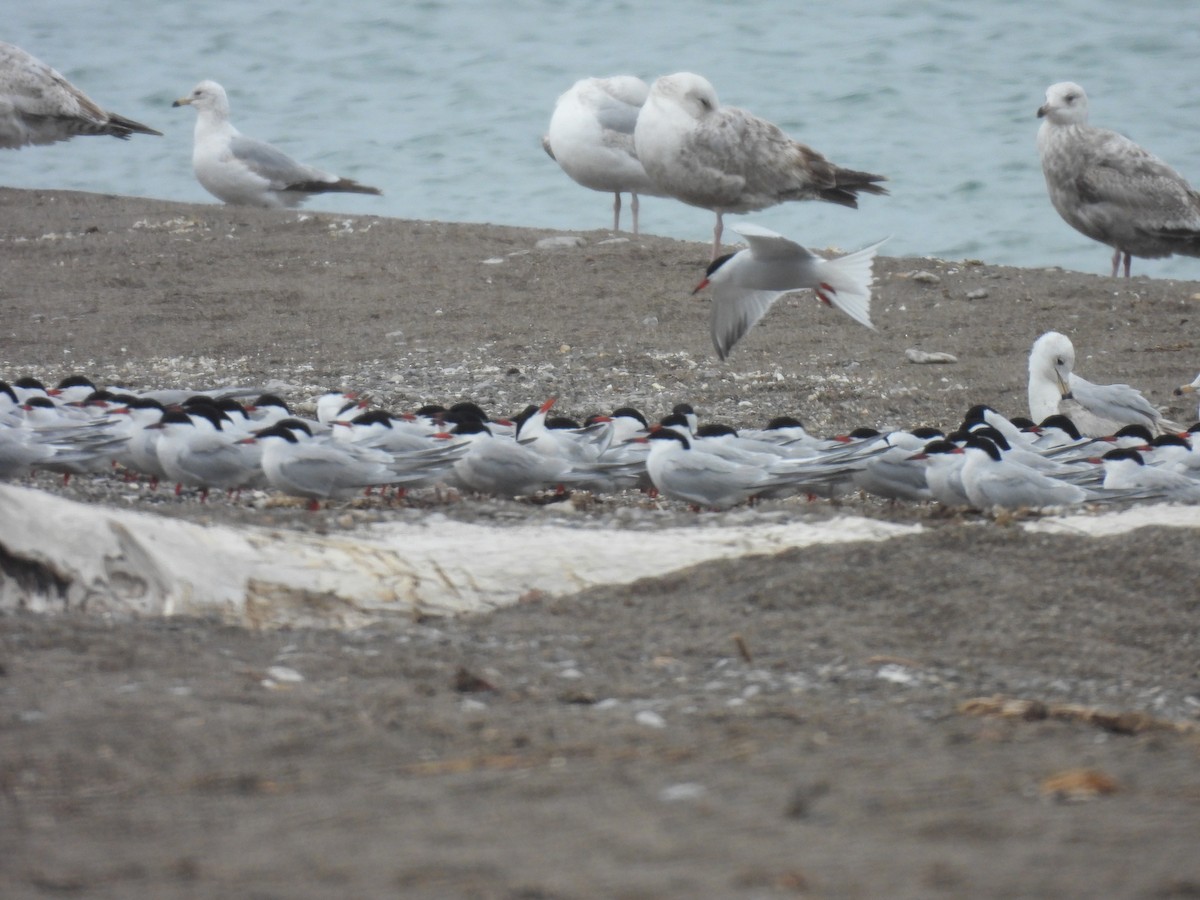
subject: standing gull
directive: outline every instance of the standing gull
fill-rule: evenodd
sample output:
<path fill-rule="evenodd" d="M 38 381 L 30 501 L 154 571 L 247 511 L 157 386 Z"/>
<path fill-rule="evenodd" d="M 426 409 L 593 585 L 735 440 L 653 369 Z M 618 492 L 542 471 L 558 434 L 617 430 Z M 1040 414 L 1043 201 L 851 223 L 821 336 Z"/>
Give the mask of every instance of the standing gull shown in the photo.
<path fill-rule="evenodd" d="M 1052 415 L 1061 414 L 1070 418 L 1080 433 L 1092 437 L 1103 437 L 1113 434 L 1126 425 L 1143 425 L 1153 433 L 1179 430 L 1178 426 L 1167 420 L 1139 391 L 1127 384 L 1096 385 L 1074 373 L 1075 355 L 1073 344 L 1067 336 L 1057 332 L 1047 332 L 1039 337 L 1032 347 L 1029 359 L 1028 396 L 1031 418 L 1040 422 Z"/>
<path fill-rule="evenodd" d="M 718 357 L 725 359 L 739 339 L 761 319 L 780 296 L 795 290 L 812 289 L 823 303 L 834 306 L 864 326 L 872 328 L 869 311 L 873 260 L 880 243 L 835 259 L 826 259 L 773 231 L 747 222 L 733 225 L 733 230 L 746 239 L 749 248 L 716 258 L 709 266 L 705 276 L 692 294 L 712 285 L 711 335 Z"/>
<path fill-rule="evenodd" d="M 0 148 L 16 149 L 27 145 L 46 144 L 67 140 L 78 135 L 109 135 L 125 140 L 134 133 L 161 136 L 161 132 L 119 115 L 104 110 L 55 70 L 20 48 L 0 41 Z"/>
<path fill-rule="evenodd" d="M 228 204 L 278 208 L 298 206 L 312 194 L 330 192 L 347 192 L 380 195 L 380 190 L 297 162 L 272 145 L 243 136 L 229 121 L 230 107 L 225 90 L 215 82 L 207 80 L 199 83 L 188 96 L 175 101 L 172 106 L 192 105 L 198 112 L 194 134 L 193 166 L 197 179 L 206 190 Z"/>
<path fill-rule="evenodd" d="M 649 86 L 636 76 L 616 76 L 605 78 L 588 78 L 580 80 L 558 98 L 547 133 L 542 140 L 543 147 L 569 177 L 584 187 L 614 195 L 613 210 L 613 231 L 619 231 L 621 192 L 631 193 L 632 232 L 638 234 L 639 195 L 662 196 L 642 167 L 635 152 L 633 135 L 639 112 L 649 91 Z"/>
<path fill-rule="evenodd" d="M 1130 276 L 1131 257 L 1162 258 L 1176 253 L 1200 257 L 1200 195 L 1170 166 L 1124 136 L 1110 130 L 1087 125 L 1088 101 L 1084 90 L 1077 84 L 1065 81 L 1047 88 L 1046 102 L 1036 113 L 1043 120 L 1036 139 L 1051 203 L 1066 222 L 1084 235 L 1113 248 L 1112 277 L 1116 277 L 1123 258 L 1125 278 Z"/>
<path fill-rule="evenodd" d="M 809 147 L 793 140 L 775 125 L 738 108 L 720 106 L 713 86 L 702 76 L 685 72 L 658 78 L 652 87 L 638 119 L 634 135 L 637 154 L 645 169 L 660 190 L 688 204 L 716 212 L 712 258 L 719 256 L 724 213 L 747 213 L 794 200 L 822 200 L 856 209 L 858 193 L 886 194 L 888 190 L 878 184 L 886 177 L 839 167 Z"/>

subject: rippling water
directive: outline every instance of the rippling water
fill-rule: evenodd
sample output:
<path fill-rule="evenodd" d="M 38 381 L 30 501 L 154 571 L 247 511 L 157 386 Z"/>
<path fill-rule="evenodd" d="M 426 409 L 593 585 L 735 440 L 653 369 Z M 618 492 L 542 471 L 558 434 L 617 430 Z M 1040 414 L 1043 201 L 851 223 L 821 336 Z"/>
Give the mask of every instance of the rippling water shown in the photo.
<path fill-rule="evenodd" d="M 174 3 L 146 0 L 105 3 L 12 4 L 1 39 L 18 44 L 57 68 L 105 106 L 165 131 L 164 139 L 85 140 L 0 154 L 0 183 L 17 187 L 64 188 L 200 202 L 213 201 L 191 177 L 192 111 L 169 106 L 203 77 L 221 81 L 230 93 L 235 125 L 309 162 L 383 188 L 385 197 L 327 197 L 309 203 L 313 209 L 403 217 L 574 229 L 600 228 L 611 222 L 609 198 L 575 186 L 543 152 L 539 142 L 558 94 L 580 76 L 631 73 L 647 78 L 679 70 L 699 71 L 713 82 L 723 103 L 750 108 L 840 163 L 890 175 L 892 197 L 866 197 L 857 212 L 818 203 L 788 204 L 751 217 L 811 246 L 857 247 L 891 234 L 887 255 L 926 255 L 1107 273 L 1109 252 L 1065 226 L 1046 199 L 1035 147 L 1036 111 L 1048 83 L 1080 81 L 1091 96 L 1092 122 L 1125 132 L 1200 184 L 1200 53 L 1200 19 L 1191 0 L 1132 5 L 1111 0 L 970 4 L 940 0 L 878 0 L 847 4 L 740 3 L 670 0 L 656 4 L 516 1 L 508 4 L 422 2 L 388 10 L 374 0 Z M 711 239 L 711 213 L 649 197 L 641 206 L 644 231 L 699 241 Z M 1200 260 L 1135 261 L 1136 273 L 1200 279 Z"/>

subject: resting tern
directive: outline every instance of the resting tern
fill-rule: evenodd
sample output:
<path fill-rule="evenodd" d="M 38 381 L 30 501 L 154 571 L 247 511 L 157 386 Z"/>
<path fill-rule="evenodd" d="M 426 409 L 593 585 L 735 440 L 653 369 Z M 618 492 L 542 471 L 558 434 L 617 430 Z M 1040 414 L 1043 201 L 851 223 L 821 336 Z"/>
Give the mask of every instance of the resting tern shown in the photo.
<path fill-rule="evenodd" d="M 718 455 L 695 448 L 689 438 L 673 429 L 660 427 L 637 441 L 648 441 L 651 448 L 646 460 L 646 469 L 651 481 L 662 495 L 701 507 L 719 509 L 729 508 L 766 491 L 786 486 L 786 482 L 760 466 L 735 462 Z"/>

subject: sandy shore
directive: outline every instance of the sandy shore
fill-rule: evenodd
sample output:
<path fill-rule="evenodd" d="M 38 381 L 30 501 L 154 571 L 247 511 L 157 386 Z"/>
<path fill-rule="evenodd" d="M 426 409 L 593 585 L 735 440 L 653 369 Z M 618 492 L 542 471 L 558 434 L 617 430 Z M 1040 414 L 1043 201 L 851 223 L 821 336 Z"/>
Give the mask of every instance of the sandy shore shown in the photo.
<path fill-rule="evenodd" d="M 211 619 L 145 619 L 18 612 L 23 574 L 0 546 L 0 892 L 7 898 L 67 892 L 87 896 L 723 897 L 1192 896 L 1200 892 L 1194 837 L 1200 833 L 1195 528 L 1148 527 L 1106 538 L 854 499 L 839 508 L 788 501 L 712 516 L 642 501 L 602 502 L 572 512 L 585 525 L 699 527 L 793 520 L 835 523 L 841 513 L 922 525 L 918 535 L 722 562 L 567 596 L 528 595 L 499 613 L 358 630 L 249 630 Z M 550 396 L 576 416 L 632 403 L 655 417 L 686 400 L 706 417 L 745 427 L 787 411 L 825 434 L 859 425 L 952 425 L 973 402 L 1024 413 L 1026 353 L 1039 333 L 1056 328 L 1074 339 L 1083 376 L 1134 383 L 1179 420 L 1195 420 L 1195 405 L 1173 405 L 1172 388 L 1195 377 L 1200 284 L 994 267 L 984 263 L 880 258 L 871 332 L 802 295 L 785 300 L 720 364 L 709 346 L 706 300 L 689 296 L 705 265 L 706 244 L 584 233 L 578 246 L 540 249 L 541 230 L 253 211 L 94 195 L 0 190 L 1 377 L 86 375 L 134 387 L 269 383 L 301 405 L 326 388 L 359 388 L 394 410 L 469 397 L 506 414 Z M 178 500 L 94 479 L 63 488 L 46 475 L 37 485 L 81 502 L 119 504 L 198 521 L 352 533 L 367 523 L 430 515 L 429 504 L 308 513 L 247 502 Z M 485 524 L 548 522 L 562 511 L 506 501 L 462 501 L 435 514 Z M 1007 717 L 964 703 L 994 694 L 1037 702 Z M 954 353 L 955 365 L 912 365 L 907 349 Z"/>

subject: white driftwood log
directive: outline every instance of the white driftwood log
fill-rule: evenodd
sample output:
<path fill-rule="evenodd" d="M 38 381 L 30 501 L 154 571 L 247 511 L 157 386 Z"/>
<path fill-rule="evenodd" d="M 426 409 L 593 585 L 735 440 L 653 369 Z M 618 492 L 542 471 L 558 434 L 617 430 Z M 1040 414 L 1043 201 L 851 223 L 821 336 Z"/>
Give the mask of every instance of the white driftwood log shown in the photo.
<path fill-rule="evenodd" d="M 230 622 L 256 627 L 285 625 L 349 628 L 383 620 L 478 612 L 514 603 L 532 591 L 555 597 L 598 585 L 628 582 L 713 559 L 772 553 L 812 544 L 883 539 L 919 531 L 920 527 L 845 516 L 831 521 L 710 528 L 673 528 L 650 531 L 535 525 L 488 526 L 459 523 L 434 514 L 423 524 L 384 524 L 331 535 L 251 527 L 208 526 L 137 511 L 77 503 L 34 489 L 0 484 L 0 607 L 150 615 L 217 615 Z"/>

